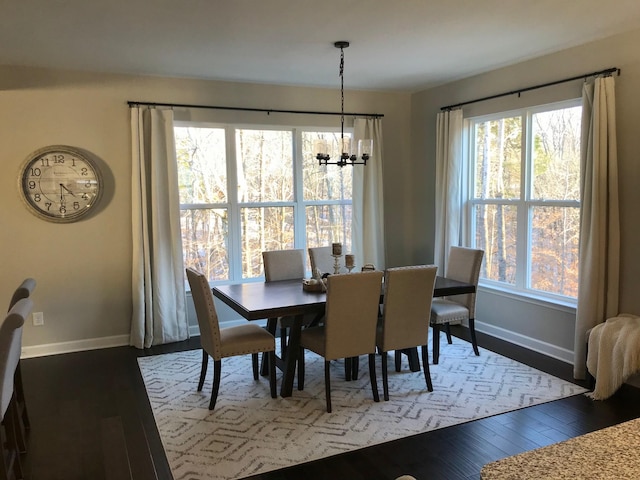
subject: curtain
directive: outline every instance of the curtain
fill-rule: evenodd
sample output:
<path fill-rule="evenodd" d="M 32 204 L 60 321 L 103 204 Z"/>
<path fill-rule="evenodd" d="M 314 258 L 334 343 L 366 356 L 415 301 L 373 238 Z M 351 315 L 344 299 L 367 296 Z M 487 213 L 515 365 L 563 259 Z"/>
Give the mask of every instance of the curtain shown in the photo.
<path fill-rule="evenodd" d="M 373 154 L 366 166 L 342 167 L 346 168 L 353 168 L 353 185 L 352 238 L 353 252 L 356 256 L 356 264 L 363 265 L 369 263 L 374 265 L 376 269 L 381 270 L 385 268 L 383 189 L 382 127 L 380 118 L 369 118 L 365 119 L 355 118 L 354 123 L 354 142 L 366 138 L 373 139 Z"/>
<path fill-rule="evenodd" d="M 436 131 L 436 167 L 435 202 L 435 229 L 434 262 L 438 267 L 439 274 L 444 275 L 446 269 L 449 247 L 461 245 L 462 166 L 463 113 L 461 109 L 438 113 Z"/>
<path fill-rule="evenodd" d="M 133 307 L 131 327 L 130 344 L 138 348 L 147 348 L 153 345 L 188 339 L 188 325 L 186 310 L 183 258 L 181 242 L 177 172 L 173 128 L 173 110 L 167 109 L 140 107 L 131 107 L 132 154 L 132 291 Z"/>
<path fill-rule="evenodd" d="M 586 332 L 596 325 L 618 314 L 619 288 L 619 250 L 620 240 L 618 198 L 618 180 L 616 134 L 614 77 L 603 77 L 583 86 L 582 144 L 581 149 L 581 202 L 578 297 L 574 351 L 574 377 L 581 380 L 585 377 L 586 347 Z"/>

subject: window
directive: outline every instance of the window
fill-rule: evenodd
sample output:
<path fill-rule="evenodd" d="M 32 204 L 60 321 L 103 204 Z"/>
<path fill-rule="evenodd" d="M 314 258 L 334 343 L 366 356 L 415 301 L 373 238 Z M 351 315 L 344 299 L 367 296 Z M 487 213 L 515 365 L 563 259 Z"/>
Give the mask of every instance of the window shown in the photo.
<path fill-rule="evenodd" d="M 472 245 L 485 250 L 485 259 L 481 276 L 483 283 L 551 297 L 576 298 L 578 285 L 578 257 L 580 202 L 580 154 L 581 108 L 579 100 L 530 109 L 469 119 L 470 159 L 469 204 L 469 229 Z"/>
<path fill-rule="evenodd" d="M 174 129 L 178 171 L 184 263 L 205 273 L 210 281 L 242 281 L 262 276 L 262 251 L 327 245 L 340 240 L 349 251 L 351 243 L 351 217 L 352 169 L 318 165 L 312 150 L 315 139 L 327 139 L 337 153 L 339 136 L 336 132 L 305 130 L 296 128 L 280 129 L 228 125 L 216 126 L 197 124 L 177 123 Z"/>

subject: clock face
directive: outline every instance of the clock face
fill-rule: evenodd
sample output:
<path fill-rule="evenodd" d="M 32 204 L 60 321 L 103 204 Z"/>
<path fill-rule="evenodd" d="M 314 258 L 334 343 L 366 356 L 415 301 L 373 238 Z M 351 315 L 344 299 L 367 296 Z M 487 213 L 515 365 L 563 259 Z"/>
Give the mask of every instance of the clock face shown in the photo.
<path fill-rule="evenodd" d="M 64 223 L 76 221 L 90 213 L 100 197 L 102 190 L 102 179 L 99 171 L 93 162 L 81 151 L 72 147 L 60 146 L 55 146 L 42 149 L 30 155 L 22 170 L 21 177 L 21 191 L 27 204 L 32 212 L 41 218 L 51 221 Z"/>

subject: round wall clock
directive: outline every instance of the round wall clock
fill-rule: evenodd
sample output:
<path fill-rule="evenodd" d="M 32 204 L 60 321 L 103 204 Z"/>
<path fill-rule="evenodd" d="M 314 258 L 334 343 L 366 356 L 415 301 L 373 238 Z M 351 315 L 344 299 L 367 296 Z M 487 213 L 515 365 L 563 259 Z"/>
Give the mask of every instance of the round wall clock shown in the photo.
<path fill-rule="evenodd" d="M 20 179 L 20 190 L 27 205 L 32 212 L 40 218 L 54 222 L 65 223 L 73 222 L 85 217 L 91 212 L 101 196 L 103 188 L 102 176 L 95 163 L 82 150 L 68 146 L 58 145 L 43 148 L 29 155 L 21 170 Z"/>

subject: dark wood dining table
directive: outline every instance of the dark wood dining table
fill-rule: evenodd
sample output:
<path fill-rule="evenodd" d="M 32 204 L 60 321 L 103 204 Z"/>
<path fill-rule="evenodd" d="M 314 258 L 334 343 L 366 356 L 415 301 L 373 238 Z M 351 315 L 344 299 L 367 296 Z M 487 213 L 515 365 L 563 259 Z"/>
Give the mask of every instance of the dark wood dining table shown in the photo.
<path fill-rule="evenodd" d="M 213 286 L 212 291 L 215 296 L 247 320 L 257 320 L 268 319 L 267 328 L 271 333 L 275 335 L 276 323 L 276 318 L 286 316 L 293 316 L 295 320 L 289 334 L 289 341 L 285 356 L 277 360 L 277 365 L 283 372 L 280 395 L 287 398 L 292 395 L 296 364 L 299 348 L 303 317 L 309 314 L 322 314 L 325 308 L 326 298 L 326 292 L 313 292 L 302 290 L 302 279 L 292 280 L 265 282 L 260 282 Z M 437 276 L 433 297 L 447 296 L 471 293 L 475 293 L 475 285 Z M 381 294 L 381 304 L 383 299 Z"/>

